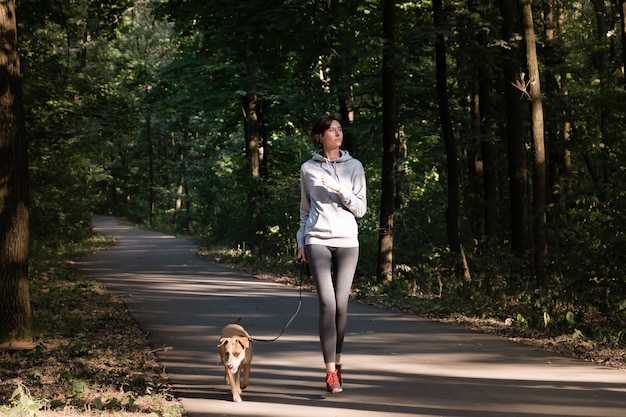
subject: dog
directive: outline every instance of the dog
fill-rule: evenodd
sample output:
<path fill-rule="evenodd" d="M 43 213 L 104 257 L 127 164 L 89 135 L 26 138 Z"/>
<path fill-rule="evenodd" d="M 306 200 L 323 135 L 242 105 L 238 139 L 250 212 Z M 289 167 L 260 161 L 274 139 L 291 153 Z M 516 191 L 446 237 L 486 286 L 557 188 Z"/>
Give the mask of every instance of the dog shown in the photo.
<path fill-rule="evenodd" d="M 220 340 L 217 346 L 221 361 L 225 368 L 225 380 L 230 385 L 232 396 L 234 402 L 242 402 L 241 393 L 249 384 L 249 376 L 253 353 L 250 337 L 243 327 L 238 324 L 229 324 L 222 329 L 220 335 Z"/>

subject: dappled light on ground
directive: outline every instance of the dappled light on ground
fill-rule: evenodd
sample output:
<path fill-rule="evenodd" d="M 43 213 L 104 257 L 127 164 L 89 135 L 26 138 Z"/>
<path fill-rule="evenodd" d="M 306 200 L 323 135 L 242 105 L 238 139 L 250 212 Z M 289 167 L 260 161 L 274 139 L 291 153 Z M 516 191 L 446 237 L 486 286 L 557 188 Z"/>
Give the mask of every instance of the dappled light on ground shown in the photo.
<path fill-rule="evenodd" d="M 163 239 L 161 234 L 130 229 L 109 228 L 115 219 L 101 218 L 95 223 L 101 232 L 115 234 L 119 244 L 117 248 L 88 257 L 80 266 L 122 296 L 131 314 L 148 333 L 150 340 L 188 414 L 192 416 L 314 416 L 325 415 L 360 416 L 530 417 L 535 416 L 622 416 L 626 387 L 626 373 L 522 345 L 498 337 L 356 303 L 350 305 L 349 331 L 344 349 L 345 383 L 343 394 L 330 395 L 325 392 L 323 368 L 317 335 L 317 302 L 314 294 L 222 268 L 197 256 L 193 242 L 177 239 Z M 301 296 L 302 309 L 287 331 L 278 341 L 270 343 L 255 342 L 250 387 L 242 393 L 243 404 L 231 403 L 216 348 L 219 331 L 225 324 L 240 321 L 253 338 L 271 338 L 278 335 L 296 308 Z"/>

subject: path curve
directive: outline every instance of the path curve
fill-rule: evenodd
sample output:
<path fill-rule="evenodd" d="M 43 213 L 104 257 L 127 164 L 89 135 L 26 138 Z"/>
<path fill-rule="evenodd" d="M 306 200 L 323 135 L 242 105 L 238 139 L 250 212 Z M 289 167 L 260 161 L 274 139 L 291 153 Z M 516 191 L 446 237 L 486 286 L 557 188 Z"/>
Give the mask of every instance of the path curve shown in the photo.
<path fill-rule="evenodd" d="M 242 395 L 243 403 L 232 403 L 215 347 L 221 327 L 239 319 L 254 338 L 274 338 L 297 308 L 299 296 L 298 289 L 266 281 L 222 267 L 199 257 L 193 241 L 124 226 L 114 217 L 94 216 L 93 225 L 96 231 L 113 236 L 118 243 L 115 248 L 87 256 L 78 263 L 82 271 L 106 285 L 112 291 L 122 296 L 131 315 L 148 334 L 151 345 L 159 350 L 158 354 L 188 417 L 231 416 L 283 417 L 368 417 L 373 416 L 512 417 L 565 416 L 626 417 L 626 372 L 518 344 L 503 338 L 361 304 L 351 302 L 344 356 L 344 393 L 332 396 L 325 392 L 323 366 L 317 334 L 317 304 L 314 294 L 304 292 L 301 311 L 283 336 L 274 343 L 256 343 L 250 386 Z"/>

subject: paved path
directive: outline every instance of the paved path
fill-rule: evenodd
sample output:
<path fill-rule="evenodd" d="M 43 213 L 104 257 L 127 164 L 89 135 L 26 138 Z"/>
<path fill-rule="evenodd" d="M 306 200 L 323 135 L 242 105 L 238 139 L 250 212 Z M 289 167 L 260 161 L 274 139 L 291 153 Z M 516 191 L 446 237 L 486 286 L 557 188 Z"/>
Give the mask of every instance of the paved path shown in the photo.
<path fill-rule="evenodd" d="M 119 244 L 116 248 L 87 256 L 80 263 L 82 269 L 122 296 L 131 314 L 149 335 L 153 347 L 167 347 L 158 354 L 189 417 L 221 416 L 302 417 L 438 416 L 457 417 L 626 416 L 626 372 L 600 366 L 517 344 L 505 339 L 356 303 L 350 305 L 349 329 L 344 352 L 345 379 L 344 392 L 337 395 L 325 394 L 323 367 L 317 334 L 317 304 L 314 294 L 304 292 L 301 311 L 283 336 L 274 343 L 256 342 L 250 387 L 242 393 L 244 403 L 233 403 L 223 379 L 223 368 L 219 363 L 216 346 L 220 328 L 242 316 L 242 323 L 254 338 L 274 338 L 297 308 L 299 289 L 260 280 L 252 276 L 226 269 L 198 257 L 194 242 L 163 234 L 143 231 L 120 225 L 115 218 L 96 216 L 93 223 L 96 230 L 113 236 Z"/>

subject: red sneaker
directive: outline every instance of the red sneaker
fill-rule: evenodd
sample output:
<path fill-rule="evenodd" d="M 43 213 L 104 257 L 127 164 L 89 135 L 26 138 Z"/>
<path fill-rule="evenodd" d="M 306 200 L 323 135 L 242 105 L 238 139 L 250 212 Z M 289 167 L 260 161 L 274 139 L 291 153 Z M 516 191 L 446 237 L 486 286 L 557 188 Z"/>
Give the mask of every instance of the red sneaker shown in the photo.
<path fill-rule="evenodd" d="M 334 394 L 342 392 L 342 388 L 340 384 L 337 370 L 333 371 L 335 372 L 331 372 L 327 373 L 326 379 L 326 383 L 327 391 Z"/>

